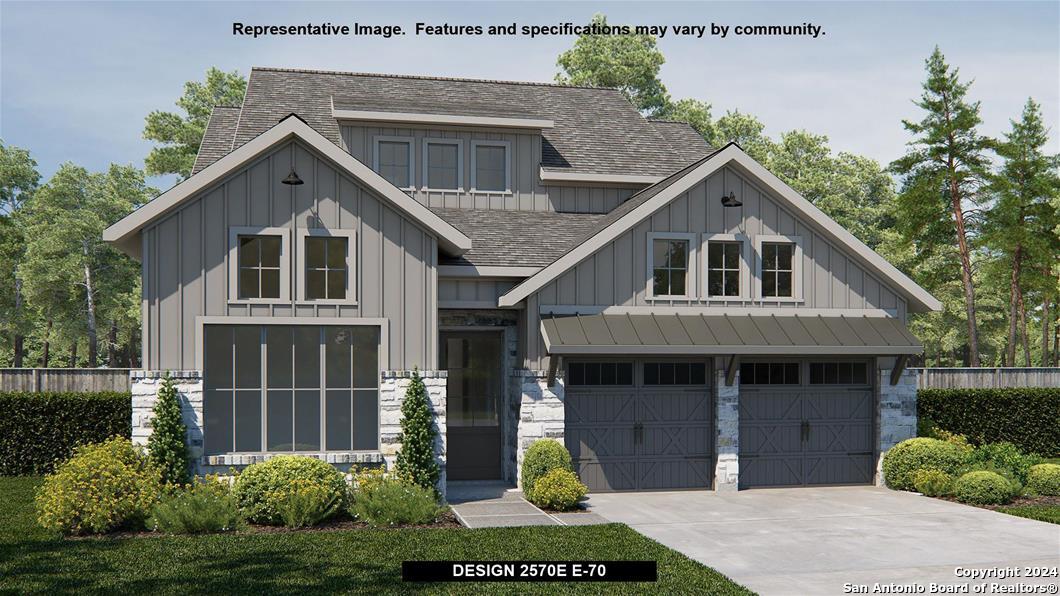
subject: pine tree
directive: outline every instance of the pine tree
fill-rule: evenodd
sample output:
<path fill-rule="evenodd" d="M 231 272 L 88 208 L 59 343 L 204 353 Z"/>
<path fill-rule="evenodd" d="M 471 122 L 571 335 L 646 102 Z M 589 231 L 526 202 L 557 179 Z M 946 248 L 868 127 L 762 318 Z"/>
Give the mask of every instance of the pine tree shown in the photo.
<path fill-rule="evenodd" d="M 903 177 L 903 187 L 898 199 L 899 222 L 906 238 L 913 242 L 919 252 L 946 251 L 955 246 L 963 288 L 969 365 L 975 367 L 980 366 L 979 334 L 976 317 L 976 295 L 973 274 L 971 239 L 973 235 L 964 210 L 980 201 L 980 192 L 988 176 L 988 161 L 984 154 L 993 142 L 977 133 L 976 127 L 981 123 L 978 102 L 970 102 L 965 98 L 971 83 L 960 82 L 957 68 L 951 69 L 937 46 L 926 62 L 927 77 L 920 100 L 915 103 L 927 113 L 919 122 L 903 121 L 904 128 L 915 135 L 908 154 L 892 163 L 892 170 Z"/>
<path fill-rule="evenodd" d="M 187 484 L 189 480 L 188 465 L 189 460 L 186 442 L 186 427 L 182 419 L 178 392 L 172 378 L 167 371 L 158 393 L 152 421 L 153 431 L 148 440 L 148 452 L 151 460 L 161 469 L 163 482 L 173 485 Z"/>
<path fill-rule="evenodd" d="M 399 475 L 426 489 L 435 490 L 440 474 L 439 466 L 435 458 L 434 447 L 438 433 L 433 423 L 433 417 L 426 388 L 417 370 L 414 370 L 401 409 L 401 448 L 397 455 L 396 469 Z"/>

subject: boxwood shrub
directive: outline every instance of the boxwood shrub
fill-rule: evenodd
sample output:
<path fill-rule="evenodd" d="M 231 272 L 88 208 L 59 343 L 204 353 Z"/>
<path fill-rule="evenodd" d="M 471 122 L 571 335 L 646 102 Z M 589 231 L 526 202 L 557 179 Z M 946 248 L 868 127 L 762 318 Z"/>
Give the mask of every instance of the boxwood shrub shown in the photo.
<path fill-rule="evenodd" d="M 883 458 L 882 467 L 886 485 L 890 488 L 898 490 L 915 490 L 915 475 L 919 470 L 926 469 L 938 470 L 950 474 L 954 474 L 967 463 L 970 455 L 969 451 L 946 441 L 928 438 L 913 438 L 902 442 L 887 451 Z"/>
<path fill-rule="evenodd" d="M 37 475 L 51 473 L 58 462 L 67 460 L 76 446 L 101 442 L 112 436 L 129 438 L 131 434 L 131 394 L 118 392 L 78 393 L 49 393 L 5 392 L 0 394 L 0 456 L 0 475 Z"/>
<path fill-rule="evenodd" d="M 1009 502 L 1015 494 L 1012 484 L 999 474 L 989 471 L 981 470 L 967 473 L 958 478 L 954 485 L 954 495 L 957 500 L 964 503 L 979 505 L 996 504 L 1001 504 Z"/>
<path fill-rule="evenodd" d="M 553 439 L 540 439 L 533 442 L 525 452 L 521 468 L 522 487 L 524 495 L 532 494 L 536 481 L 551 471 L 557 469 L 573 471 L 571 455 L 563 444 Z"/>
<path fill-rule="evenodd" d="M 1004 388 L 1000 389 L 926 389 L 918 391 L 918 416 L 933 421 L 940 429 L 965 435 L 975 444 L 1012 442 L 1024 453 L 1035 453 L 1045 457 L 1060 457 L 1060 425 L 1056 422 L 1060 417 L 1060 388 Z"/>
<path fill-rule="evenodd" d="M 1060 496 L 1060 465 L 1047 463 L 1036 465 L 1030 468 L 1026 488 L 1033 494 L 1049 496 Z"/>
<path fill-rule="evenodd" d="M 330 514 L 345 508 L 347 488 L 345 476 L 330 464 L 316 458 L 290 455 L 277 457 L 247 466 L 235 480 L 232 492 L 243 515 L 252 523 L 276 525 L 285 523 L 282 509 L 289 505 L 289 493 L 292 486 L 299 486 L 302 493 L 308 493 L 306 486 L 310 485 L 320 490 L 312 490 L 312 499 L 328 502 L 325 513 Z"/>

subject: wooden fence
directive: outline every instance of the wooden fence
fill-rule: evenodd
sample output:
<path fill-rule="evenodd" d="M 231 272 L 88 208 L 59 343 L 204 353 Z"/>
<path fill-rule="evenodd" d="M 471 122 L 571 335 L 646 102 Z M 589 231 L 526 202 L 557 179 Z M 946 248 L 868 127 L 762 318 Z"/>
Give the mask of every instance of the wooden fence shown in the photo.
<path fill-rule="evenodd" d="M 918 388 L 1002 388 L 1025 387 L 1060 387 L 1060 368 L 925 368 L 911 369 L 919 372 Z"/>
<path fill-rule="evenodd" d="M 0 368 L 0 392 L 69 392 L 130 391 L 130 368 L 46 368 Z"/>

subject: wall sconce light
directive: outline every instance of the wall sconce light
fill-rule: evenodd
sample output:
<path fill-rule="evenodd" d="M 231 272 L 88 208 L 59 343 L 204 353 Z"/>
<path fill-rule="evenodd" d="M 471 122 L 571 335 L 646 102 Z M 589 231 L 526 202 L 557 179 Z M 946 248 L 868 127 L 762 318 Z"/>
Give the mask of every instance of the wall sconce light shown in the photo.
<path fill-rule="evenodd" d="M 727 208 L 734 207 L 740 207 L 744 204 L 739 200 L 737 199 L 734 191 L 730 191 L 729 195 L 723 195 L 721 198 L 721 202 L 722 206 Z"/>
<path fill-rule="evenodd" d="M 286 185 L 301 185 L 305 183 L 297 174 L 292 167 L 290 172 L 287 177 L 282 180 L 282 183 Z"/>

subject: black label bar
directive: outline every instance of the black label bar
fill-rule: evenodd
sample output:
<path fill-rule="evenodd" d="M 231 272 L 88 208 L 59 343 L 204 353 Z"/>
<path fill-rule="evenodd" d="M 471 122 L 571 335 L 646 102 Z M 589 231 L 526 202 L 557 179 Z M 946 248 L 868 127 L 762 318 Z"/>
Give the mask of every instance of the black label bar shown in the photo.
<path fill-rule="evenodd" d="M 402 566 L 402 577 L 404 581 L 422 582 L 657 582 L 657 563 L 653 561 L 403 561 Z"/>

